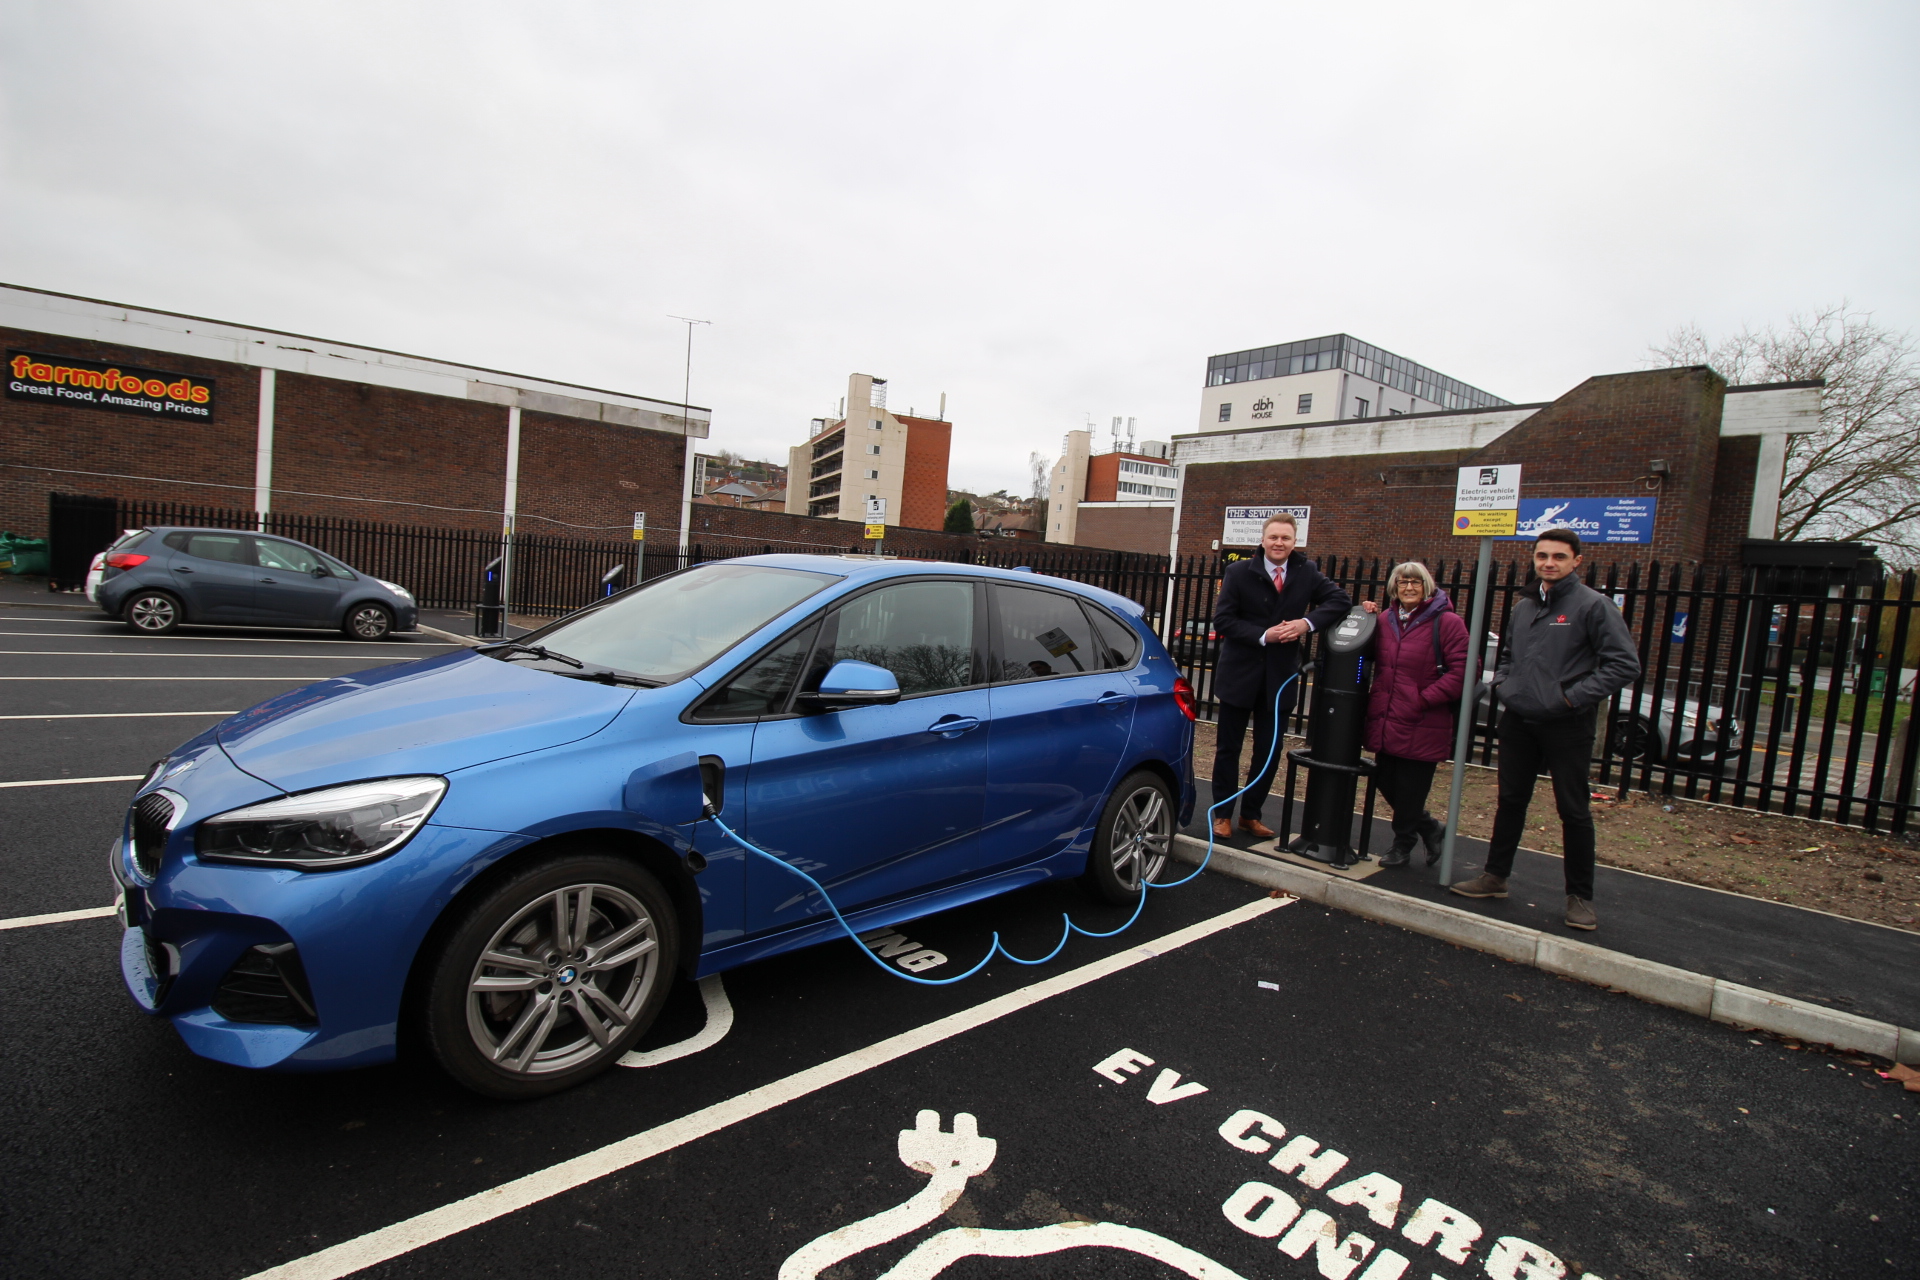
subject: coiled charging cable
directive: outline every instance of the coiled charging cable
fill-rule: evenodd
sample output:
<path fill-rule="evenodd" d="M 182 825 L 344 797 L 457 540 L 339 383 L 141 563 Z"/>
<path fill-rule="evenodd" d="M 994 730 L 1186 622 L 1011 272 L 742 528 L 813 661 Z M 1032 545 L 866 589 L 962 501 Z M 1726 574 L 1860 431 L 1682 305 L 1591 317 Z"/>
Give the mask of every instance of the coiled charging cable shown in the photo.
<path fill-rule="evenodd" d="M 1241 797 L 1271 767 L 1283 736 L 1278 713 L 1286 689 L 1298 678 L 1297 673 L 1284 681 L 1275 695 L 1272 738 L 1266 760 L 1245 786 L 1207 808 L 1207 853 L 1192 873 L 1176 881 L 1156 883 L 1143 879 L 1133 914 L 1117 929 L 1101 932 L 1081 928 L 1063 912 L 1063 935 L 1055 947 L 1044 956 L 1027 960 L 1005 951 L 996 929 L 988 952 L 974 966 L 955 976 L 938 979 L 924 978 L 896 970 L 864 944 L 825 889 L 814 877 L 749 841 L 733 829 L 715 813 L 705 817 L 744 850 L 797 877 L 817 893 L 834 918 L 863 955 L 892 977 L 921 986 L 947 986 L 969 979 L 987 966 L 997 954 L 1016 964 L 1031 966 L 1047 963 L 1059 955 L 1074 934 L 1095 938 L 1110 938 L 1123 932 L 1137 921 L 1147 898 L 1146 890 L 1179 887 L 1198 877 L 1207 868 L 1214 850 L 1213 813 Z"/>

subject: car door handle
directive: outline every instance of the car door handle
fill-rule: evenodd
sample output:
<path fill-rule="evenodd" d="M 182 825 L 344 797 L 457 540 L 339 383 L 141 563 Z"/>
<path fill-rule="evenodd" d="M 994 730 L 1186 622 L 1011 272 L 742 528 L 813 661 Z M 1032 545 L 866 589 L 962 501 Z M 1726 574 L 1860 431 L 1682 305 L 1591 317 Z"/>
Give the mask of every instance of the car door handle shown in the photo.
<path fill-rule="evenodd" d="M 263 584 L 272 584 L 277 585 L 277 580 L 270 577 L 263 577 L 259 581 Z"/>
<path fill-rule="evenodd" d="M 960 734 L 978 727 L 982 722 L 975 717 L 946 716 L 930 725 L 928 731 L 948 737 L 956 737 Z"/>
<path fill-rule="evenodd" d="M 1131 696 L 1109 691 L 1096 700 L 1096 705 L 1112 708 L 1116 708 L 1125 705 L 1131 701 Z"/>
<path fill-rule="evenodd" d="M 194 572 L 194 571 L 191 567 L 183 566 L 175 566 L 173 572 L 190 574 Z"/>

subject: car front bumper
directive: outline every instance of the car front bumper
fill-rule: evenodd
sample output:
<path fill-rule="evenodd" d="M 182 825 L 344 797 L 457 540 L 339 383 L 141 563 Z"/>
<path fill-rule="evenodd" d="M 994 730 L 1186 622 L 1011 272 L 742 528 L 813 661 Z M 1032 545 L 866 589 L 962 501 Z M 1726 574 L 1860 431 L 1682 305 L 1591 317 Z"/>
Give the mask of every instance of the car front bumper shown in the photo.
<path fill-rule="evenodd" d="M 128 991 L 143 1010 L 169 1019 L 193 1053 L 238 1066 L 287 1070 L 332 1070 L 385 1062 L 394 1058 L 402 997 L 419 943 L 455 893 L 481 868 L 525 841 L 518 835 L 427 825 L 399 851 L 373 864 L 324 872 L 205 863 L 170 851 L 154 880 L 141 875 L 125 837 L 113 841 L 108 861 L 121 895 L 121 969 Z M 262 947 L 286 957 L 288 943 L 314 1015 L 286 1021 L 256 1021 L 234 1016 L 237 966 Z"/>

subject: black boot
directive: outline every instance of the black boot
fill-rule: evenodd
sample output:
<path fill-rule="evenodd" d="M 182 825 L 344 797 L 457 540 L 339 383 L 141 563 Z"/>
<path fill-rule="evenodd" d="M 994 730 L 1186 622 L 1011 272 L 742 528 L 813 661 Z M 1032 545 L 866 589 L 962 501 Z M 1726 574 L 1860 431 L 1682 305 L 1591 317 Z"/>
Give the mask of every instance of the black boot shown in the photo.
<path fill-rule="evenodd" d="M 1380 857 L 1379 862 L 1380 867 L 1400 867 L 1408 865 L 1410 853 L 1416 841 L 1416 835 L 1409 834 L 1396 836 L 1389 850 Z"/>
<path fill-rule="evenodd" d="M 1421 823 L 1417 829 L 1420 838 L 1426 849 L 1426 861 L 1428 866 L 1434 866 L 1441 858 L 1444 835 L 1444 827 L 1429 813 L 1423 813 Z"/>

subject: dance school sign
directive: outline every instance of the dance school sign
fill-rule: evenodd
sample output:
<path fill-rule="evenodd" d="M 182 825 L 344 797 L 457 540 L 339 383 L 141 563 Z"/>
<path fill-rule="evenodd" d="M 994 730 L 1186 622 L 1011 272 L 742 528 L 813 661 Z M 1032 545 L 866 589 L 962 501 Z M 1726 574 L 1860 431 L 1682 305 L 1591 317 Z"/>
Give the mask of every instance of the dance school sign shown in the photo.
<path fill-rule="evenodd" d="M 215 385 L 212 380 L 185 375 L 18 351 L 7 351 L 7 398 L 72 407 L 207 421 L 213 416 Z"/>

